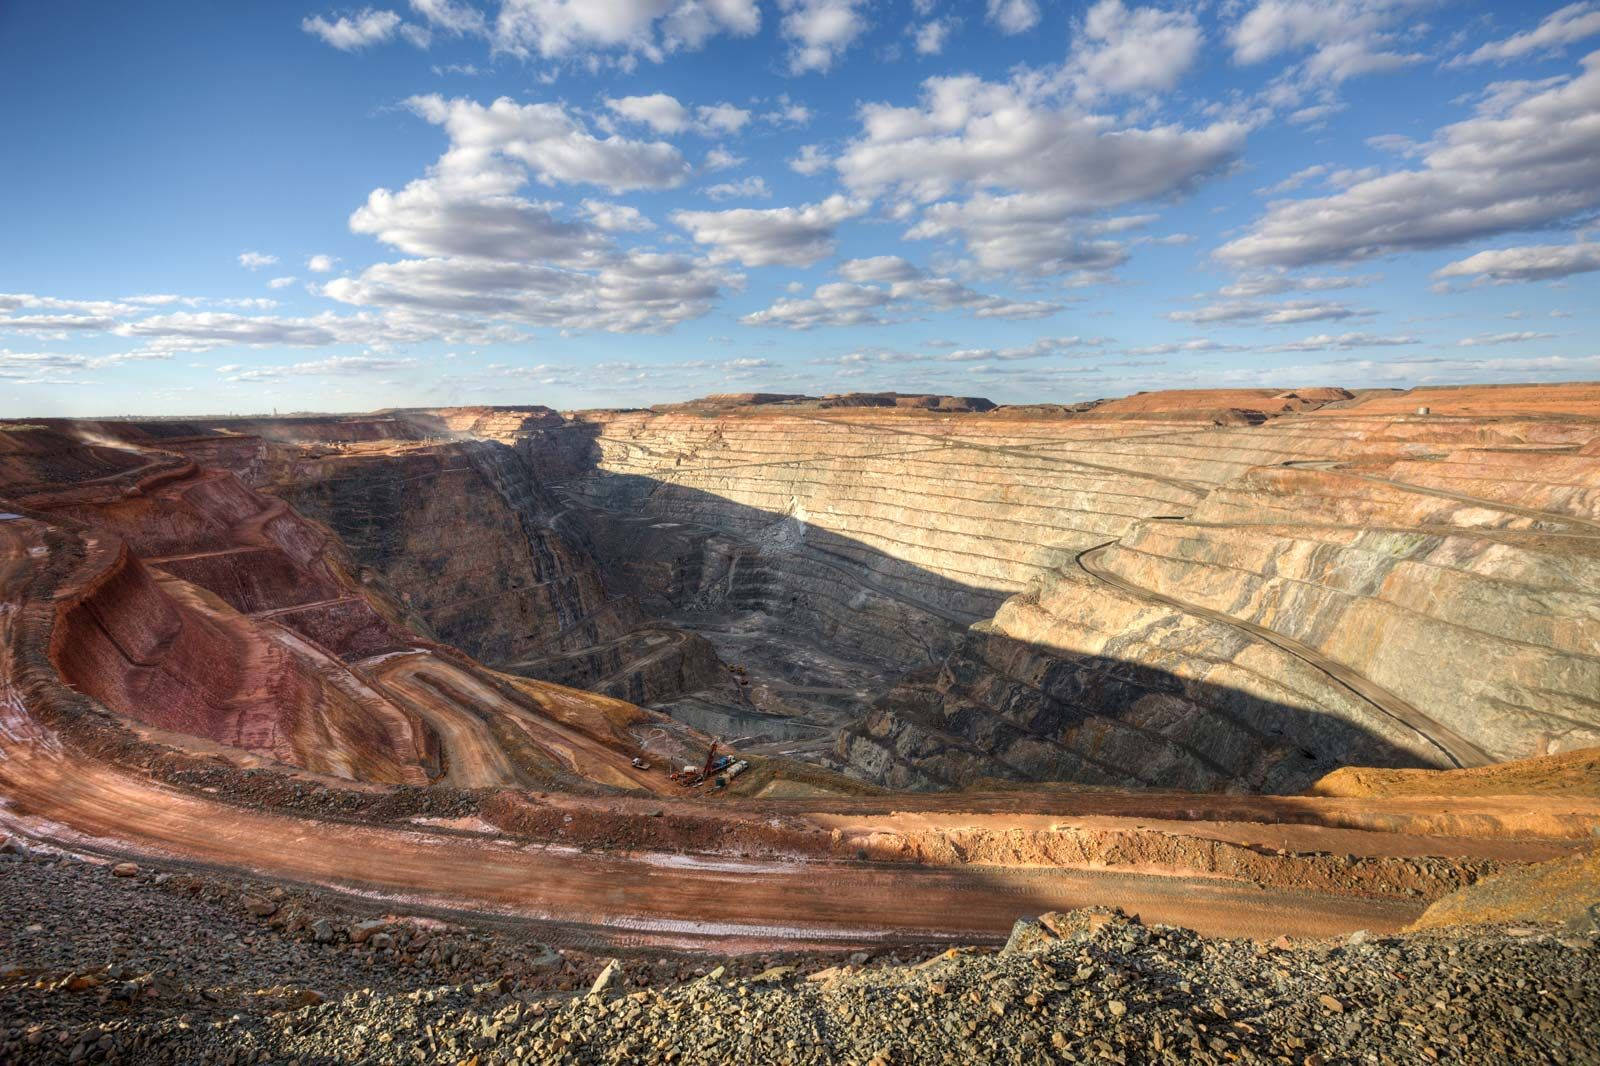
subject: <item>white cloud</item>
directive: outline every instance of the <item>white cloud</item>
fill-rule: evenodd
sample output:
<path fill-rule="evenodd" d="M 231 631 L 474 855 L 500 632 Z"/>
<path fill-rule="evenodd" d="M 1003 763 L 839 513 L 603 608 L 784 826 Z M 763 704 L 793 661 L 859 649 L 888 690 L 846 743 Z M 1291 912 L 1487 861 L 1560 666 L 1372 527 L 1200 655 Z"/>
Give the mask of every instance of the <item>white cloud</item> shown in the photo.
<path fill-rule="evenodd" d="M 1273 325 L 1325 320 L 1339 320 L 1369 315 L 1373 312 L 1358 310 L 1335 302 L 1302 300 L 1271 303 L 1243 300 L 1213 303 L 1197 309 L 1168 312 L 1165 317 L 1174 321 L 1193 323 L 1243 323 L 1252 322 Z"/>
<path fill-rule="evenodd" d="M 1580 273 L 1600 271 L 1600 243 L 1582 243 L 1526 246 L 1484 251 L 1446 265 L 1435 273 L 1437 278 L 1472 277 L 1496 283 L 1525 282 L 1557 279 Z"/>
<path fill-rule="evenodd" d="M 1513 343 L 1523 343 L 1552 338 L 1557 335 L 1551 333 L 1528 331 L 1473 335 L 1460 339 L 1456 342 L 1458 346 L 1467 347 L 1489 346 Z"/>
<path fill-rule="evenodd" d="M 1100 0 L 1089 9 L 1076 36 L 1068 68 L 1082 92 L 1092 96 L 1101 92 L 1128 93 L 1167 91 L 1172 90 L 1193 65 L 1200 51 L 1202 35 L 1196 16 L 1190 12 L 1149 7 L 1126 8 L 1120 0 Z"/>
<path fill-rule="evenodd" d="M 1394 69 L 1423 59 L 1419 53 L 1396 51 L 1399 30 L 1412 12 L 1429 5 L 1434 0 L 1259 0 L 1228 33 L 1236 62 L 1252 65 L 1285 53 L 1308 53 L 1298 71 L 1307 81 L 1337 83 L 1359 75 Z"/>
<path fill-rule="evenodd" d="M 703 163 L 703 169 L 707 171 L 714 171 L 733 168 L 741 165 L 747 160 L 721 147 L 717 147 L 708 152 Z"/>
<path fill-rule="evenodd" d="M 426 338 L 430 335 L 377 316 L 340 316 L 329 313 L 303 318 L 286 318 L 267 316 L 250 316 L 224 312 L 177 312 L 117 325 L 111 332 L 126 338 L 184 342 L 179 346 L 191 351 L 226 345 L 317 347 L 343 343 L 370 344 L 402 343 Z"/>
<path fill-rule="evenodd" d="M 613 191 L 673 187 L 686 179 L 690 168 L 676 148 L 664 142 L 634 141 L 616 135 L 598 139 L 590 133 L 558 103 L 519 104 L 503 96 L 487 106 L 462 98 L 447 100 L 436 94 L 410 97 L 405 103 L 419 116 L 446 129 L 453 145 L 438 168 L 467 173 L 486 164 L 492 153 L 520 162 L 544 183 L 594 184 Z"/>
<path fill-rule="evenodd" d="M 370 235 L 407 253 L 426 256 L 471 256 L 519 261 L 546 260 L 572 264 L 599 252 L 605 243 L 601 234 L 587 226 L 555 216 L 556 204 L 529 201 L 515 193 L 525 178 L 514 166 L 486 164 L 483 170 L 461 169 L 459 157 L 449 154 L 424 177 L 413 181 L 400 190 L 376 189 L 350 217 L 351 232 Z"/>
<path fill-rule="evenodd" d="M 912 238 L 960 237 L 984 269 L 1074 275 L 1082 283 L 1126 259 L 1125 248 L 1097 238 L 1110 231 L 1110 222 L 1090 222 L 1090 216 L 1124 204 L 1170 197 L 1231 166 L 1244 144 L 1246 125 L 1223 120 L 1198 130 L 1169 125 L 1131 127 L 1067 104 L 1040 81 L 1021 74 L 1012 84 L 995 84 L 970 76 L 931 78 L 924 82 L 921 102 L 912 108 L 870 103 L 861 108 L 862 132 L 834 163 L 847 185 L 861 194 L 898 194 L 890 215 L 901 220 L 923 215 L 907 233 Z"/>
<path fill-rule="evenodd" d="M 314 273 L 328 273 L 332 271 L 338 261 L 337 257 L 325 254 L 313 254 L 306 259 L 306 269 Z"/>
<path fill-rule="evenodd" d="M 711 134 L 737 134 L 750 120 L 753 114 L 749 111 L 724 102 L 713 105 L 701 105 L 696 112 L 699 128 Z"/>
<path fill-rule="evenodd" d="M 634 232 L 647 231 L 655 228 L 655 224 L 634 207 L 590 199 L 582 201 L 582 207 L 596 226 L 603 230 L 611 232 Z"/>
<path fill-rule="evenodd" d="M 806 330 L 819 326 L 876 325 L 887 321 L 882 311 L 892 300 L 890 293 L 879 287 L 842 282 L 819 285 L 812 297 L 803 299 L 779 299 L 770 307 L 743 317 L 740 322 L 754 326 L 780 326 L 791 329 Z"/>
<path fill-rule="evenodd" d="M 1220 247 L 1219 258 L 1242 264 L 1302 265 L 1320 262 L 1356 260 L 1399 252 L 1442 247 L 1464 241 L 1560 223 L 1600 204 L 1600 124 L 1593 119 L 1600 110 L 1600 52 L 1586 57 L 1582 74 L 1519 99 L 1511 105 L 1484 103 L 1475 117 L 1439 130 L 1422 156 L 1423 167 L 1359 181 L 1331 197 L 1274 203 L 1248 233 Z"/>
<path fill-rule="evenodd" d="M 1243 351 L 1243 346 L 1223 344 L 1211 338 L 1192 338 L 1183 341 L 1165 342 L 1147 346 L 1123 349 L 1122 354 L 1134 356 L 1165 355 L 1220 351 Z"/>
<path fill-rule="evenodd" d="M 930 56 L 941 54 L 950 35 L 957 27 L 957 20 L 949 18 L 940 18 L 910 28 L 914 49 L 920 55 Z"/>
<path fill-rule="evenodd" d="M 457 36 L 465 34 L 484 34 L 488 31 L 483 13 L 471 4 L 452 0 L 410 0 L 411 9 L 423 17 L 430 26 Z"/>
<path fill-rule="evenodd" d="M 827 72 L 834 63 L 869 27 L 861 11 L 866 0 L 778 0 L 784 13 L 781 25 L 782 34 L 789 43 L 789 66 L 791 73 Z"/>
<path fill-rule="evenodd" d="M 657 133 L 672 134 L 681 132 L 689 126 L 690 118 L 688 110 L 673 96 L 660 92 L 652 94 L 609 99 L 604 102 L 610 110 L 631 121 L 647 125 Z"/>
<path fill-rule="evenodd" d="M 330 20 L 322 16 L 305 17 L 301 24 L 303 31 L 319 38 L 329 45 L 343 51 L 354 52 L 375 44 L 385 43 L 393 39 L 401 24 L 401 17 L 392 11 L 366 8 L 354 14 Z"/>
<path fill-rule="evenodd" d="M 771 306 L 740 319 L 744 324 L 806 330 L 819 326 L 878 325 L 913 317 L 929 311 L 965 311 L 978 318 L 1024 319 L 1040 318 L 1061 310 L 1060 304 L 1038 301 L 1017 301 L 977 292 L 949 278 L 931 276 L 898 256 L 879 256 L 842 262 L 837 273 L 846 280 L 819 285 L 810 298 L 780 299 Z"/>
<path fill-rule="evenodd" d="M 1025 32 L 1037 25 L 1040 20 L 1040 10 L 1036 0 L 986 0 L 986 19 L 1003 33 L 1013 35 Z"/>
<path fill-rule="evenodd" d="M 798 155 L 788 161 L 788 167 L 798 173 L 809 176 L 816 175 L 831 166 L 833 161 L 819 145 L 809 144 L 801 147 Z"/>
<path fill-rule="evenodd" d="M 245 268 L 252 270 L 265 266 L 274 264 L 278 262 L 278 256 L 266 254 L 255 251 L 246 251 L 237 256 L 238 263 Z"/>
<path fill-rule="evenodd" d="M 298 279 L 294 276 L 283 276 L 270 279 L 267 284 L 270 289 L 281 289 L 293 285 Z"/>
<path fill-rule="evenodd" d="M 736 260 L 749 267 L 776 265 L 806 267 L 833 253 L 835 229 L 840 222 L 865 214 L 868 202 L 836 195 L 816 204 L 768 209 L 743 208 L 718 212 L 678 211 L 672 214 L 673 221 L 688 231 L 697 243 L 711 246 L 713 262 Z"/>
<path fill-rule="evenodd" d="M 760 14 L 756 0 L 580 0 L 503 0 L 490 35 L 494 50 L 525 58 L 534 55 L 553 60 L 595 51 L 618 50 L 659 62 L 669 53 L 700 48 L 710 38 L 723 33 L 749 37 L 760 28 Z"/>
<path fill-rule="evenodd" d="M 614 253 L 582 269 L 547 264 L 460 257 L 436 257 L 373 265 L 354 278 L 339 278 L 323 288 L 331 298 L 355 305 L 387 307 L 443 315 L 480 316 L 547 328 L 620 332 L 659 332 L 708 312 L 729 278 L 701 263 L 684 257 L 645 252 Z"/>
<path fill-rule="evenodd" d="M 735 182 L 722 183 L 708 187 L 705 191 L 707 196 L 714 200 L 721 200 L 737 198 L 766 198 L 772 195 L 762 177 L 748 177 Z"/>
<path fill-rule="evenodd" d="M 1570 4 L 1548 15 L 1533 29 L 1500 41 L 1486 43 L 1471 53 L 1455 57 L 1449 65 L 1456 66 L 1486 62 L 1503 63 L 1538 53 L 1557 52 L 1567 45 L 1600 33 L 1600 5 L 1591 1 Z"/>
<path fill-rule="evenodd" d="M 1130 256 L 1124 244 L 1094 236 L 1098 226 L 1080 220 L 1080 210 L 1071 195 L 1045 192 L 995 196 L 981 192 L 965 201 L 945 201 L 928 207 L 920 221 L 906 232 L 912 240 L 958 236 L 983 270 L 993 272 L 1017 271 L 1037 275 L 1058 275 L 1085 272 L 1085 280 L 1123 264 Z"/>
<path fill-rule="evenodd" d="M 1297 171 L 1274 185 L 1256 190 L 1261 195 L 1278 195 L 1291 191 L 1315 179 L 1323 177 L 1333 169 L 1329 164 L 1314 164 Z"/>
<path fill-rule="evenodd" d="M 901 257 L 892 255 L 880 255 L 872 257 L 847 260 L 839 265 L 837 273 L 846 280 L 861 283 L 909 281 L 923 276 L 923 271 Z"/>
<path fill-rule="evenodd" d="M 872 103 L 861 108 L 863 132 L 836 162 L 846 183 L 861 191 L 893 188 L 924 202 L 943 197 L 962 186 L 1003 187 L 1053 194 L 1066 210 L 1089 211 L 1172 194 L 1230 163 L 1243 145 L 1246 127 L 1226 120 L 1196 131 L 1168 125 L 1117 129 L 1105 119 L 1053 106 L 1023 84 L 995 84 L 970 76 L 928 78 L 920 106 L 904 108 Z"/>
<path fill-rule="evenodd" d="M 761 119 L 774 125 L 801 126 L 808 125 L 815 115 L 810 108 L 801 103 L 791 100 L 787 93 L 777 96 L 775 109 L 762 114 Z"/>
<path fill-rule="evenodd" d="M 1417 337 L 1406 335 L 1377 335 L 1359 332 L 1349 332 L 1337 335 L 1323 334 L 1310 336 L 1299 341 L 1276 344 L 1254 349 L 1265 352 L 1298 352 L 1331 350 L 1340 351 L 1372 347 L 1389 347 L 1414 345 L 1421 342 Z"/>
<path fill-rule="evenodd" d="M 1320 276 L 1298 276 L 1282 272 L 1267 272 L 1243 275 L 1234 282 L 1217 290 L 1219 296 L 1230 298 L 1245 298 L 1299 291 L 1327 291 L 1366 286 L 1382 280 L 1380 275 Z"/>

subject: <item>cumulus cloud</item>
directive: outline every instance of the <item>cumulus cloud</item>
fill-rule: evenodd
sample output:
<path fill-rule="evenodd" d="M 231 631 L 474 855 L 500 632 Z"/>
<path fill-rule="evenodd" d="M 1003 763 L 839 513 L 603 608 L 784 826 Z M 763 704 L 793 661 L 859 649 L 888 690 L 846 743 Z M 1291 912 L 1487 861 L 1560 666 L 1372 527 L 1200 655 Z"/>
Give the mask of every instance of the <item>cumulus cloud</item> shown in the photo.
<path fill-rule="evenodd" d="M 1018 85 L 998 85 L 970 77 L 929 79 L 919 108 L 868 105 L 862 110 L 863 134 L 849 145 L 836 164 L 847 184 L 862 192 L 894 191 L 914 203 L 934 201 L 968 189 L 968 198 L 932 203 L 907 233 L 912 238 L 958 237 L 984 270 L 1094 276 L 1127 260 L 1125 247 L 1102 238 L 1104 227 L 1086 222 L 1086 217 L 1104 209 L 1179 193 L 1231 163 L 1243 145 L 1245 127 L 1225 121 L 1195 131 L 1172 126 L 1116 128 L 1103 119 L 1049 103 Z"/>
<path fill-rule="evenodd" d="M 748 177 L 735 182 L 720 183 L 706 188 L 706 195 L 713 200 L 722 200 L 740 198 L 769 198 L 771 193 L 762 177 Z"/>
<path fill-rule="evenodd" d="M 1123 354 L 1134 356 L 1185 354 L 1203 352 L 1237 351 L 1244 350 L 1244 346 L 1224 344 L 1211 338 L 1192 338 L 1184 340 L 1123 349 Z"/>
<path fill-rule="evenodd" d="M 246 251 L 237 256 L 238 263 L 247 269 L 254 270 L 261 267 L 278 263 L 278 256 L 266 254 L 255 251 Z"/>
<path fill-rule="evenodd" d="M 1102 227 L 1079 220 L 1080 212 L 1071 194 L 1023 193 L 1001 196 L 979 193 L 967 200 L 939 202 L 926 209 L 920 221 L 906 232 L 911 239 L 959 238 L 980 267 L 989 272 L 1015 271 L 1039 275 L 1079 274 L 1086 280 L 1125 263 L 1130 256 L 1124 244 L 1094 236 Z"/>
<path fill-rule="evenodd" d="M 269 280 L 267 284 L 270 289 L 280 289 L 288 287 L 294 284 L 299 279 L 294 276 L 281 276 Z"/>
<path fill-rule="evenodd" d="M 931 56 L 941 54 L 949 37 L 954 31 L 957 25 L 957 20 L 950 18 L 940 18 L 910 27 L 914 50 L 920 55 Z"/>
<path fill-rule="evenodd" d="M 1349 332 L 1336 335 L 1324 334 L 1310 336 L 1298 341 L 1275 344 L 1254 349 L 1265 352 L 1298 352 L 1331 350 L 1340 351 L 1372 347 L 1389 347 L 1414 345 L 1420 343 L 1419 338 L 1408 335 L 1378 335 L 1361 332 Z"/>
<path fill-rule="evenodd" d="M 1382 279 L 1379 275 L 1305 276 L 1276 271 L 1246 274 L 1218 290 L 1218 295 L 1227 298 L 1246 298 L 1300 291 L 1326 291 L 1367 286 Z"/>
<path fill-rule="evenodd" d="M 751 120 L 752 112 L 724 102 L 713 105 L 703 105 L 697 108 L 697 116 L 699 127 L 711 133 L 736 134 Z"/>
<path fill-rule="evenodd" d="M 965 311 L 978 318 L 1025 319 L 1045 317 L 1062 309 L 1060 304 L 1041 301 L 1017 301 L 999 296 L 980 293 L 952 279 L 929 275 L 901 257 L 889 255 L 845 261 L 837 271 L 844 280 L 819 286 L 809 298 L 780 299 L 771 306 L 740 319 L 744 324 L 806 330 L 820 326 L 879 325 L 932 311 Z"/>
<path fill-rule="evenodd" d="M 708 152 L 703 163 L 703 169 L 707 171 L 715 171 L 739 166 L 746 162 L 745 158 L 736 155 L 719 146 Z"/>
<path fill-rule="evenodd" d="M 602 201 L 587 199 L 581 205 L 593 224 L 608 232 L 639 232 L 655 229 L 655 224 L 634 207 Z"/>
<path fill-rule="evenodd" d="M 487 106 L 465 98 L 446 99 L 437 94 L 410 97 L 405 104 L 426 121 L 444 127 L 451 138 L 451 151 L 440 167 L 465 173 L 484 164 L 492 154 L 517 161 L 544 183 L 594 184 L 615 191 L 672 187 L 684 181 L 690 168 L 676 148 L 664 142 L 637 141 L 617 136 L 595 137 L 559 103 L 519 104 L 503 96 Z"/>
<path fill-rule="evenodd" d="M 31 333 L 96 332 L 106 330 L 117 324 L 114 318 L 96 315 L 52 314 L 14 315 L 0 319 L 0 331 Z"/>
<path fill-rule="evenodd" d="M 1434 0 L 1258 0 L 1231 29 L 1228 36 L 1236 63 L 1253 65 L 1282 54 L 1305 55 L 1298 71 L 1307 81 L 1337 83 L 1355 76 L 1394 69 L 1423 59 L 1422 54 L 1398 50 L 1399 31 L 1412 14 Z"/>
<path fill-rule="evenodd" d="M 837 60 L 869 27 L 863 12 L 864 0 L 778 0 L 784 13 L 781 23 L 782 34 L 789 44 L 789 65 L 791 73 L 827 72 Z"/>
<path fill-rule="evenodd" d="M 521 261 L 544 260 L 573 263 L 600 251 L 605 241 L 595 228 L 555 216 L 555 204 L 530 201 L 515 193 L 524 178 L 513 166 L 501 165 L 463 172 L 449 154 L 428 176 L 414 180 L 399 191 L 377 188 L 349 218 L 352 232 L 369 235 L 407 253 L 426 256 L 473 256 Z"/>
<path fill-rule="evenodd" d="M 411 9 L 422 17 L 432 28 L 458 36 L 466 34 L 483 34 L 488 32 L 484 13 L 471 4 L 454 0 L 410 0 Z"/>
<path fill-rule="evenodd" d="M 1013 35 L 1025 32 L 1037 25 L 1040 20 L 1040 10 L 1036 0 L 987 0 L 985 14 L 988 21 L 1003 33 Z"/>
<path fill-rule="evenodd" d="M 1257 193 L 1263 195 L 1280 195 L 1294 190 L 1307 183 L 1324 176 L 1331 172 L 1334 168 L 1327 164 L 1315 164 L 1296 171 L 1281 181 L 1271 186 L 1257 189 Z"/>
<path fill-rule="evenodd" d="M 330 273 L 338 261 L 337 257 L 325 254 L 314 254 L 309 256 L 306 261 L 306 269 L 314 273 Z"/>
<path fill-rule="evenodd" d="M 788 167 L 798 173 L 808 176 L 813 176 L 829 168 L 833 161 L 820 146 L 814 144 L 802 145 L 798 155 L 788 160 Z"/>
<path fill-rule="evenodd" d="M 1354 309 L 1336 302 L 1305 300 L 1272 303 L 1244 300 L 1212 303 L 1197 309 L 1168 312 L 1165 317 L 1173 321 L 1192 323 L 1254 323 L 1277 325 L 1326 320 L 1338 320 L 1368 316 L 1374 312 Z"/>
<path fill-rule="evenodd" d="M 1194 64 L 1203 39 L 1197 18 L 1192 12 L 1148 7 L 1127 8 L 1120 0 L 1100 0 L 1089 9 L 1076 36 L 1068 68 L 1082 92 L 1093 95 L 1103 92 L 1132 93 L 1172 90 Z"/>
<path fill-rule="evenodd" d="M 354 14 L 341 16 L 331 20 L 321 15 L 303 18 L 301 25 L 303 31 L 316 37 L 333 47 L 350 53 L 377 44 L 385 43 L 393 39 L 402 22 L 400 16 L 392 11 L 366 8 Z"/>
<path fill-rule="evenodd" d="M 1503 96 L 1481 104 L 1477 116 L 1439 130 L 1422 155 L 1422 167 L 1360 180 L 1333 196 L 1274 203 L 1248 233 L 1220 247 L 1218 257 L 1235 263 L 1292 266 L 1363 259 L 1397 252 L 1436 248 L 1493 235 L 1560 223 L 1600 204 L 1600 126 L 1593 118 L 1600 110 L 1600 52 L 1585 58 L 1582 74 L 1507 101 Z"/>
<path fill-rule="evenodd" d="M 848 260 L 839 265 L 837 273 L 848 281 L 863 283 L 909 281 L 923 276 L 923 272 L 913 264 L 901 257 L 893 255 L 881 255 L 871 257 Z"/>
<path fill-rule="evenodd" d="M 1553 338 L 1555 334 L 1543 332 L 1527 331 L 1507 332 L 1479 334 L 1459 339 L 1457 345 L 1463 347 L 1476 347 L 1528 342 Z"/>
<path fill-rule="evenodd" d="M 708 312 L 728 279 L 715 269 L 688 258 L 648 252 L 612 253 L 582 269 L 541 262 L 522 262 L 460 257 L 436 257 L 373 265 L 352 278 L 337 279 L 323 288 L 327 296 L 345 303 L 453 315 L 480 316 L 557 329 L 621 332 L 659 332 Z"/>
<path fill-rule="evenodd" d="M 1600 270 L 1600 243 L 1579 242 L 1571 244 L 1526 246 L 1484 251 L 1446 265 L 1434 273 L 1437 278 L 1473 277 L 1482 282 L 1504 283 L 1554 280 L 1576 274 Z"/>
<path fill-rule="evenodd" d="M 793 100 L 786 94 L 779 94 L 774 109 L 762 114 L 762 120 L 774 125 L 789 126 L 804 126 L 810 123 L 814 116 L 813 111 L 805 105 Z"/>
<path fill-rule="evenodd" d="M 1031 78 L 998 85 L 972 76 L 928 78 L 917 106 L 866 104 L 861 109 L 862 134 L 849 143 L 834 164 L 847 185 L 860 194 L 899 196 L 895 217 L 916 218 L 908 237 L 960 239 L 984 269 L 1077 275 L 1086 280 L 1126 260 L 1126 249 L 1103 238 L 1108 223 L 1090 221 L 1091 215 L 1129 203 L 1166 198 L 1185 191 L 1232 164 L 1244 144 L 1246 126 L 1223 120 L 1195 130 L 1172 125 L 1128 126 L 1064 103 Z"/>
<path fill-rule="evenodd" d="M 611 98 L 605 101 L 607 108 L 628 120 L 647 125 L 656 132 L 666 134 L 680 133 L 688 127 L 690 120 L 689 111 L 674 96 L 659 92 L 653 94 Z"/>
<path fill-rule="evenodd" d="M 711 258 L 718 262 L 734 260 L 751 267 L 778 265 L 805 267 L 833 253 L 835 232 L 839 223 L 866 213 L 868 202 L 837 195 L 815 204 L 769 209 L 743 208 L 717 212 L 701 211 L 677 211 L 671 216 L 674 222 L 689 232 L 696 243 L 712 247 Z"/>
<path fill-rule="evenodd" d="M 339 315 L 332 312 L 296 317 L 239 314 L 230 312 L 180 312 L 119 323 L 110 331 L 117 336 L 146 341 L 142 352 L 200 352 L 222 347 L 321 347 L 335 345 L 357 345 L 374 350 L 430 342 L 485 344 L 521 339 L 525 335 L 498 324 L 404 308 Z"/>
<path fill-rule="evenodd" d="M 750 36 L 760 28 L 760 13 L 756 0 L 612 0 L 504 0 L 490 32 L 494 50 L 525 58 L 536 55 L 548 59 L 560 59 L 591 52 L 613 50 L 640 55 L 656 63 L 672 52 L 699 49 L 709 38 L 722 34 Z"/>
<path fill-rule="evenodd" d="M 1486 43 L 1470 53 L 1455 57 L 1449 65 L 1459 66 L 1488 62 L 1502 63 L 1536 54 L 1556 52 L 1568 45 L 1600 33 L 1600 4 L 1593 2 L 1581 2 L 1568 5 L 1548 15 L 1533 29 L 1499 41 Z"/>

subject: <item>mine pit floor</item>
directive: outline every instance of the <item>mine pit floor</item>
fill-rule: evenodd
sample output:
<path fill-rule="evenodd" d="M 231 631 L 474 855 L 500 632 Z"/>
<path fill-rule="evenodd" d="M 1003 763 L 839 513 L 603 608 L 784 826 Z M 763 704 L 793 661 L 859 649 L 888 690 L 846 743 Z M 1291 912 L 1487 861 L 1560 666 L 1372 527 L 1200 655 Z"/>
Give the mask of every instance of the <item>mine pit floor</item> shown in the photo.
<path fill-rule="evenodd" d="M 662 620 L 706 638 L 730 670 L 726 684 L 650 705 L 702 731 L 757 754 L 780 754 L 823 764 L 836 731 L 865 712 L 873 698 L 892 687 L 903 665 L 884 660 L 849 657 L 779 618 L 756 610 L 716 615 L 683 611 Z"/>

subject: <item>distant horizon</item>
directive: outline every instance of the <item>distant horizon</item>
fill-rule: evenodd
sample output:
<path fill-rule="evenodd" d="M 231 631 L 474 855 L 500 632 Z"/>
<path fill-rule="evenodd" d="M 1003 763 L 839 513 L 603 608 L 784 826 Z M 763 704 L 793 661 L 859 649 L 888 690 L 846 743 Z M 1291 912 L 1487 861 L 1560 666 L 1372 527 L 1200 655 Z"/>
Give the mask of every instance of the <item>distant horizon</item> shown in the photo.
<path fill-rule="evenodd" d="M 220 407 L 360 410 L 485 405 L 513 392 L 561 410 L 639 407 L 730 391 L 883 392 L 914 372 L 924 392 L 1067 404 L 1144 391 L 1335 380 L 1348 389 L 1600 379 L 1600 1 L 1246 0 L 1206 6 L 1118 0 L 592 0 L 379 0 L 375 4 L 233 5 L 157 0 L 68 16 L 52 5 L 0 5 L 0 89 L 19 104 L 7 132 L 14 165 L 0 175 L 0 417 L 197 416 Z"/>
<path fill-rule="evenodd" d="M 343 417 L 405 411 L 456 408 L 484 408 L 504 410 L 543 408 L 562 414 L 631 409 L 648 410 L 657 407 L 685 405 L 723 395 L 772 393 L 778 390 L 745 389 L 726 394 L 709 394 L 682 400 L 582 407 L 560 407 L 538 402 L 483 402 L 448 404 L 390 405 L 369 408 L 276 410 L 247 412 L 133 413 L 96 413 L 66 416 L 35 414 L 0 417 L 0 430 L 10 428 L 7 423 L 26 422 L 29 418 L 80 421 L 133 421 L 238 420 Z M 1088 400 L 1037 399 L 1023 403 L 996 403 L 995 410 L 1043 406 L 1069 406 L 1082 403 L 1102 403 L 1133 396 L 1160 393 L 1218 392 L 1225 391 L 1257 392 L 1269 395 L 1313 388 L 1341 388 L 1353 393 L 1390 392 L 1398 394 L 1466 388 L 1479 389 L 1549 388 L 1588 386 L 1600 387 L 1600 379 L 1563 381 L 1477 382 L 1461 381 L 1402 387 L 1393 386 L 1355 387 L 1342 385 L 1254 386 L 1204 387 L 1138 390 L 1119 394 L 1108 394 Z M 828 394 L 797 394 L 799 398 L 815 400 L 854 395 L 943 396 L 996 402 L 980 394 L 955 394 L 887 388 Z M 935 411 L 930 413 L 949 415 L 986 412 Z"/>

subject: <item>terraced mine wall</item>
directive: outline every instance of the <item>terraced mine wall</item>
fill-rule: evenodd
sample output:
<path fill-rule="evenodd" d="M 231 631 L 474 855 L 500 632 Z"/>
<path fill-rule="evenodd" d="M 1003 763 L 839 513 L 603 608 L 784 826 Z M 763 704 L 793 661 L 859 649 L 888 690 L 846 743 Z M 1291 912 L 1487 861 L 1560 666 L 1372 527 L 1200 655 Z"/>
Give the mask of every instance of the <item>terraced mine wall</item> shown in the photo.
<path fill-rule="evenodd" d="M 605 550 L 638 561 L 663 600 L 711 594 L 788 619 L 792 627 L 902 665 L 905 677 L 837 740 L 834 755 L 848 770 L 896 787 L 941 787 L 1000 777 L 1210 789 L 1297 790 L 1340 764 L 1466 766 L 1600 743 L 1600 579 L 1594 422 L 1545 418 L 1459 420 L 1330 414 L 1220 427 L 1134 417 L 1058 422 L 765 412 L 715 415 L 630 413 L 583 415 L 594 436 L 594 467 L 564 489 L 613 521 Z"/>
<path fill-rule="evenodd" d="M 1467 767 L 1600 743 L 1600 422 L 1549 415 L 1421 418 L 1313 408 L 1273 418 L 1177 418 L 1146 413 L 1044 417 L 793 406 L 559 416 L 543 408 L 439 409 L 310 421 L 76 425 L 70 434 L 12 433 L 2 460 L 55 513 L 122 536 L 168 599 L 204 590 L 201 628 L 270 622 L 330 656 L 359 661 L 427 639 L 454 645 L 497 668 L 674 710 L 693 724 L 798 715 L 768 737 L 811 742 L 811 757 L 875 782 L 909 789 L 960 786 L 990 778 L 1293 792 L 1340 765 Z"/>

